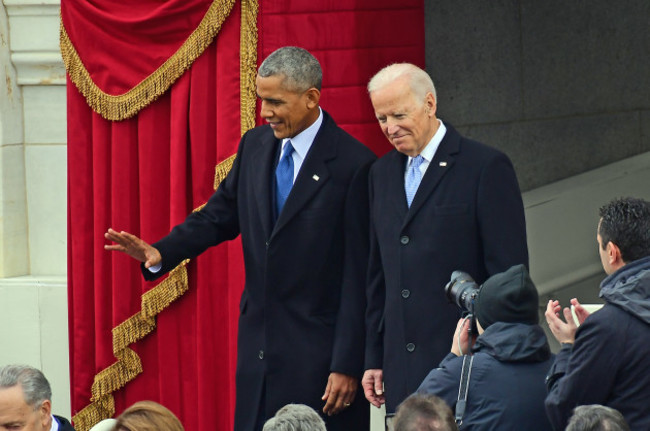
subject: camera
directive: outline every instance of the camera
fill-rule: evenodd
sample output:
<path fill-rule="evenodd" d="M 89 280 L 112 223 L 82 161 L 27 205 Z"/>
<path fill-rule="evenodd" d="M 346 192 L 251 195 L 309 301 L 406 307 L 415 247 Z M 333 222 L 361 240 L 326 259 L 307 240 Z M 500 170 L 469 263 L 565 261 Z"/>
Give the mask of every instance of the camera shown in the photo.
<path fill-rule="evenodd" d="M 449 301 L 458 305 L 465 312 L 464 315 L 470 314 L 471 318 L 471 333 L 478 334 L 476 323 L 475 312 L 474 308 L 476 299 L 480 288 L 471 276 L 465 272 L 456 270 L 452 273 L 451 278 L 445 287 L 445 293 Z"/>

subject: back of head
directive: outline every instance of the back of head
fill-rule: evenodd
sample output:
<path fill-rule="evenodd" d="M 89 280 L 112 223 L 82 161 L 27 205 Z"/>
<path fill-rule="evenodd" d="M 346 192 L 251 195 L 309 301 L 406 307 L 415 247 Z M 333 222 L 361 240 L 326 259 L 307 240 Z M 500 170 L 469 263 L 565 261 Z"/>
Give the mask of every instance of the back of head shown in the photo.
<path fill-rule="evenodd" d="M 583 405 L 575 408 L 572 416 L 569 421 L 566 431 L 630 431 L 629 427 L 626 422 L 621 413 L 612 408 L 600 405 Z"/>
<path fill-rule="evenodd" d="M 272 76 L 284 76 L 283 86 L 286 90 L 298 92 L 303 92 L 311 88 L 315 88 L 321 91 L 322 79 L 322 72 L 320 64 L 316 58 L 305 49 L 291 46 L 287 46 L 278 49 L 269 55 L 261 64 L 258 71 L 258 75 L 264 78 Z"/>
<path fill-rule="evenodd" d="M 616 199 L 601 207 L 599 212 L 600 220 L 598 231 L 601 237 L 603 250 L 610 241 L 620 248 L 622 260 L 627 263 L 650 256 L 650 202 L 640 199 L 627 197 Z"/>
<path fill-rule="evenodd" d="M 521 264 L 512 267 L 504 272 L 493 275 L 484 282 L 480 289 L 475 302 L 475 311 L 477 319 L 484 329 L 496 322 L 521 323 L 533 325 L 539 323 L 539 301 L 537 289 L 531 279 L 525 265 Z"/>
<path fill-rule="evenodd" d="M 457 428 L 452 412 L 448 405 L 441 399 L 435 395 L 415 393 L 409 396 L 397 407 L 396 414 L 394 420 L 394 431 L 455 431 Z"/>
<path fill-rule="evenodd" d="M 9 388 L 19 385 L 22 387 L 26 403 L 36 409 L 44 400 L 51 400 L 52 394 L 50 384 L 41 371 L 33 367 L 25 365 L 7 365 L 0 368 L 0 389 Z"/>
<path fill-rule="evenodd" d="M 262 431 L 326 431 L 326 427 L 324 421 L 315 410 L 308 406 L 301 404 L 289 404 L 279 409 L 275 416 L 266 421 Z"/>
<path fill-rule="evenodd" d="M 417 101 L 423 102 L 427 93 L 432 93 L 437 102 L 437 97 L 436 90 L 432 80 L 428 73 L 415 65 L 408 63 L 396 63 L 385 67 L 375 74 L 369 82 L 367 88 L 369 94 L 376 91 L 400 79 L 407 79 L 409 83 L 411 90 Z"/>
<path fill-rule="evenodd" d="M 117 431 L 185 431 L 180 421 L 170 410 L 158 403 L 151 401 L 141 401 L 135 403 L 124 411 L 117 419 L 114 430 Z"/>

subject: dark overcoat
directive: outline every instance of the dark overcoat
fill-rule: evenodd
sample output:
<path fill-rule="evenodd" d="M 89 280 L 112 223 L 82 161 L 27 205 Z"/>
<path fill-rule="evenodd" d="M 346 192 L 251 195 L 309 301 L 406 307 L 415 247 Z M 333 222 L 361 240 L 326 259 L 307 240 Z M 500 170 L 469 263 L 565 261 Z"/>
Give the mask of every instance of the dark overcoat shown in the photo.
<path fill-rule="evenodd" d="M 512 164 L 506 155 L 497 150 L 463 137 L 447 123 L 447 130 L 425 174 L 409 209 L 406 203 L 403 179 L 408 156 L 393 150 L 374 163 L 370 173 L 371 243 L 369 270 L 366 352 L 366 369 L 383 369 L 387 410 L 392 413 L 399 402 L 415 391 L 429 371 L 437 366 L 450 350 L 450 336 L 454 333 L 460 309 L 446 299 L 444 288 L 454 270 L 466 271 L 480 284 L 489 276 L 506 270 L 516 264 L 528 264 L 525 218 L 521 194 Z"/>
<path fill-rule="evenodd" d="M 202 210 L 191 215 L 154 246 L 162 253 L 163 273 L 172 269 L 184 259 L 196 256 L 209 247 L 241 235 L 244 256 L 246 281 L 240 305 L 236 391 L 235 431 L 252 431 L 259 411 L 266 419 L 287 403 L 304 403 L 320 411 L 325 403 L 321 400 L 330 372 L 339 372 L 360 378 L 363 371 L 365 290 L 364 285 L 368 253 L 368 205 L 367 174 L 375 156 L 369 149 L 338 127 L 328 114 L 324 113 L 323 123 L 305 159 L 277 222 L 273 222 L 273 176 L 280 143 L 268 125 L 254 128 L 242 137 L 233 168 Z M 368 406 L 359 387 L 356 402 L 342 413 L 326 420 L 329 430 L 368 429 Z"/>

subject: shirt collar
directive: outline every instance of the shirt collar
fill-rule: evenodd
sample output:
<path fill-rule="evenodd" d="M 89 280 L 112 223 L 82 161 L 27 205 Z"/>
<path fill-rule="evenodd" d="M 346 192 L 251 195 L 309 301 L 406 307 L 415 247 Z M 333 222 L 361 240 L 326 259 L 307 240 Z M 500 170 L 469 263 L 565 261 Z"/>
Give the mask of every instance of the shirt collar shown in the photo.
<path fill-rule="evenodd" d="M 58 421 L 56 419 L 52 414 L 52 423 L 51 427 L 49 431 L 58 431 L 59 427 Z"/>
<path fill-rule="evenodd" d="M 434 135 L 425 147 L 420 154 L 429 164 L 432 161 L 439 146 L 446 132 L 446 127 L 442 121 L 438 119 L 439 125 L 438 129 Z M 409 157 L 408 162 L 410 164 L 413 157 Z"/>
<path fill-rule="evenodd" d="M 302 159 L 304 159 L 314 140 L 323 121 L 323 112 L 319 106 L 319 116 L 315 122 L 297 135 L 291 138 L 285 138 L 282 142 L 282 150 L 281 154 L 283 153 L 286 142 L 290 140 L 295 151 Z"/>

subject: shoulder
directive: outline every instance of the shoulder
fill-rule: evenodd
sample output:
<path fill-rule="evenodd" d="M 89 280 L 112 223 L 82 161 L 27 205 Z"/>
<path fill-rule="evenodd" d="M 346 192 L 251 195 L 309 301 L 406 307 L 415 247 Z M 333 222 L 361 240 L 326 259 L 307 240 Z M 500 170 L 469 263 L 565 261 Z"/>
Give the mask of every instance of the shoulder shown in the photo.
<path fill-rule="evenodd" d="M 578 328 L 576 335 L 576 344 L 586 344 L 588 345 L 592 343 L 603 344 L 606 339 L 610 346 L 624 342 L 626 321 L 633 319 L 629 314 L 615 305 L 605 304 L 601 309 L 591 314 Z"/>
<path fill-rule="evenodd" d="M 335 121 L 327 112 L 323 111 L 324 118 L 319 134 L 325 135 L 330 139 L 332 139 L 339 148 L 347 153 L 353 154 L 362 157 L 376 159 L 376 155 L 365 145 L 338 125 Z"/>
<path fill-rule="evenodd" d="M 62 417 L 57 415 L 53 415 L 59 425 L 58 429 L 61 431 L 74 431 L 74 429 L 71 424 L 68 420 Z"/>
<path fill-rule="evenodd" d="M 273 136 L 273 131 L 269 125 L 261 125 L 256 127 L 255 127 L 246 131 L 242 137 L 242 141 L 249 141 L 254 140 L 265 139 Z"/>
<path fill-rule="evenodd" d="M 458 150 L 459 156 L 486 163 L 494 159 L 504 159 L 509 160 L 508 156 L 502 151 L 494 147 L 462 135 L 449 123 L 444 123 L 447 130 L 442 142 L 448 147 L 450 151 Z"/>
<path fill-rule="evenodd" d="M 373 171 L 380 171 L 388 168 L 397 164 L 404 164 L 406 161 L 406 156 L 393 149 L 376 160 L 372 168 Z"/>

